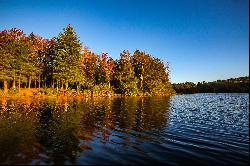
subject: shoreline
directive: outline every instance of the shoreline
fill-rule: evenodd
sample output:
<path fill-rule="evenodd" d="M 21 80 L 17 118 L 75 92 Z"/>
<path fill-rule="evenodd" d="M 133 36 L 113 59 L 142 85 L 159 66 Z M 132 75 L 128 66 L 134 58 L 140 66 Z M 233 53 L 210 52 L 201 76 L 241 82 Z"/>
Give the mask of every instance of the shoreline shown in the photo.
<path fill-rule="evenodd" d="M 28 97 L 28 98 L 32 97 L 37 98 L 67 98 L 65 99 L 72 98 L 84 99 L 89 98 L 117 98 L 136 97 L 145 97 L 164 96 L 173 96 L 178 94 L 159 94 L 139 93 L 132 95 L 120 94 L 112 93 L 112 92 L 104 94 L 98 93 L 92 93 L 77 92 L 70 90 L 61 90 L 57 91 L 54 89 L 50 90 L 41 88 L 40 89 L 36 88 L 32 88 L 30 89 L 21 89 L 20 91 L 16 90 L 15 92 L 10 92 L 7 94 L 0 94 L 0 98 L 23 98 Z M 46 94 L 45 92 L 46 90 Z"/>

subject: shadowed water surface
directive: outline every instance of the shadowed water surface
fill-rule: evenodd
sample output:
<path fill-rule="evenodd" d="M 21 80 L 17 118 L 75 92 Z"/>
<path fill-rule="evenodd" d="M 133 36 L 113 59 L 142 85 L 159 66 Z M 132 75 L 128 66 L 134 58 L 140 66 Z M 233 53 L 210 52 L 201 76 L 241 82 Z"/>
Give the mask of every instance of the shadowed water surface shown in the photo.
<path fill-rule="evenodd" d="M 187 95 L 168 97 L 157 97 L 139 98 L 135 97 L 125 98 L 112 98 L 90 99 L 79 100 L 75 99 L 70 100 L 62 99 L 8 99 L 0 99 L 0 164 L 155 164 L 159 163 L 174 164 L 201 164 L 205 165 L 218 164 L 249 164 L 249 94 L 194 94 L 192 95 Z"/>

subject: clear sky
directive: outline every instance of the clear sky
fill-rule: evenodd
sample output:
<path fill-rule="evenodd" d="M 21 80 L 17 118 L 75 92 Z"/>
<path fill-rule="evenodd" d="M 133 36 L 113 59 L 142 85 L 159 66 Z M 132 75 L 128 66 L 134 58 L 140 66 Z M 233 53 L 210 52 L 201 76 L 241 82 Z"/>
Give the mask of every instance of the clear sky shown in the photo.
<path fill-rule="evenodd" d="M 63 28 L 69 24 L 73 26 L 82 43 L 98 54 L 102 52 L 107 52 L 115 59 L 119 58 L 119 54 L 127 48 L 132 54 L 137 48 L 170 63 L 170 78 L 173 83 L 189 81 L 195 82 L 202 81 L 211 81 L 219 79 L 227 79 L 232 77 L 245 76 L 249 75 L 249 1 L 247 0 L 64 0 L 36 0 L 32 1 L 14 0 L 0 0 L 0 30 L 14 28 L 14 27 L 22 29 L 27 34 L 33 32 L 43 37 L 50 38 L 57 35 Z"/>

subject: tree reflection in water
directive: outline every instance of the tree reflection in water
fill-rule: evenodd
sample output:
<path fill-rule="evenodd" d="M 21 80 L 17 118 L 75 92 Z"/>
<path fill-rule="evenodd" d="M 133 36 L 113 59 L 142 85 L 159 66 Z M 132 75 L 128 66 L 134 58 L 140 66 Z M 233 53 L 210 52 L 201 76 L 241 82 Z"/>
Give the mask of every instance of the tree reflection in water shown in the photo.
<path fill-rule="evenodd" d="M 115 148 L 124 151 L 131 148 L 138 149 L 143 142 L 151 139 L 150 133 L 154 134 L 161 131 L 166 125 L 168 120 L 169 98 L 157 97 L 152 98 L 150 97 L 144 98 L 131 97 L 127 98 L 102 98 L 80 99 L 32 99 L 16 99 L 14 100 L 0 99 L 0 109 L 1 114 L 0 119 L 0 164 L 83 164 L 89 162 L 91 153 L 93 160 L 105 155 L 109 156 L 114 154 L 107 154 L 107 148 Z"/>
<path fill-rule="evenodd" d="M 38 155 L 42 149 L 40 145 L 36 141 L 35 135 L 36 131 L 36 126 L 39 125 L 36 111 L 30 111 L 36 107 L 37 102 L 32 102 L 28 99 L 23 99 L 21 100 L 9 100 L 2 105 L 1 104 L 0 128 L 0 164 L 12 164 L 27 163 L 31 163 L 33 159 L 40 157 Z"/>

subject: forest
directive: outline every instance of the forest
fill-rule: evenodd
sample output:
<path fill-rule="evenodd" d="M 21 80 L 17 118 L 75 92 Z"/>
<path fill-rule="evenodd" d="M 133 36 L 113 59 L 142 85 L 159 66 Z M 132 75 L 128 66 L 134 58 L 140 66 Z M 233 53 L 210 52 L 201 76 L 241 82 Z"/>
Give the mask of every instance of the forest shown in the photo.
<path fill-rule="evenodd" d="M 21 30 L 16 28 L 0 31 L 0 95 L 20 94 L 22 90 L 36 89 L 33 93 L 39 94 L 58 95 L 62 93 L 76 94 L 107 95 L 119 94 L 132 96 L 139 95 L 171 95 L 175 94 L 169 79 L 169 65 L 158 58 L 139 50 L 135 50 L 132 55 L 127 49 L 120 53 L 120 58 L 115 60 L 107 53 L 103 52 L 99 55 L 90 50 L 87 46 L 83 46 L 72 26 L 69 23 L 58 36 L 47 39 L 33 33 L 27 35 Z"/>
<path fill-rule="evenodd" d="M 249 77 L 247 76 L 245 77 L 232 78 L 225 80 L 219 80 L 211 82 L 207 82 L 203 81 L 204 82 L 199 82 L 196 84 L 192 82 L 178 83 L 176 83 L 172 84 L 175 91 L 179 94 L 183 94 L 202 93 L 249 93 Z"/>

